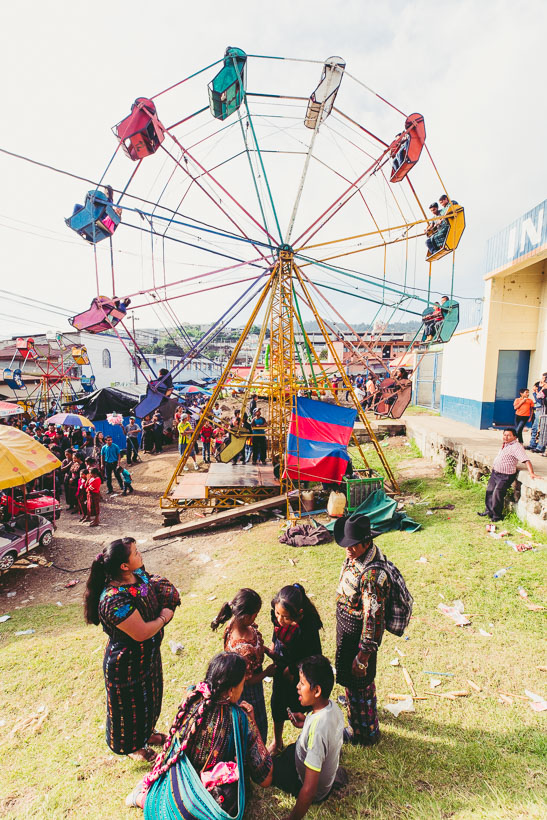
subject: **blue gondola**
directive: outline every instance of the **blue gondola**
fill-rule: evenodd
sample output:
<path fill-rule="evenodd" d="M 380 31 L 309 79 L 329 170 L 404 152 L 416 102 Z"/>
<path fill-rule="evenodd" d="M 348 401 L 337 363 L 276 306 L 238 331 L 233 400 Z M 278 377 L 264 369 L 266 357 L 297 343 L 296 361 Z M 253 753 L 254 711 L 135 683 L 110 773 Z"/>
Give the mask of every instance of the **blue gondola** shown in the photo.
<path fill-rule="evenodd" d="M 81 379 L 81 386 L 83 391 L 87 393 L 93 392 L 95 389 L 95 383 L 96 379 L 94 375 L 88 377 L 82 374 Z"/>
<path fill-rule="evenodd" d="M 20 390 L 25 389 L 25 385 L 22 378 L 22 374 L 20 369 L 13 370 L 10 368 L 5 368 L 3 372 L 3 379 L 5 384 L 13 390 Z"/>
<path fill-rule="evenodd" d="M 75 205 L 73 214 L 64 222 L 72 229 L 88 241 L 94 244 L 110 237 L 121 221 L 121 217 L 114 205 L 101 190 L 95 189 L 86 194 L 84 206 Z M 108 228 L 109 224 L 112 230 Z"/>
<path fill-rule="evenodd" d="M 210 109 L 213 116 L 218 119 L 224 120 L 239 108 L 243 99 L 246 88 L 246 66 L 247 56 L 243 50 L 233 47 L 228 47 L 225 53 L 224 66 L 208 86 Z"/>

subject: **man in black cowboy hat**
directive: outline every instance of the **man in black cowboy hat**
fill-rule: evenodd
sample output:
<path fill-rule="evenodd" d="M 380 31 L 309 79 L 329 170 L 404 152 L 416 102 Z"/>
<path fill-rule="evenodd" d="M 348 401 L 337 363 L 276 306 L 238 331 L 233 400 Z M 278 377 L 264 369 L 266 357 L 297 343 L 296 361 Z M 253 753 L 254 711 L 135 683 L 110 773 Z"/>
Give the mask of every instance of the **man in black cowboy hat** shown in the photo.
<path fill-rule="evenodd" d="M 384 631 L 385 603 L 389 595 L 391 581 L 385 570 L 373 564 L 384 559 L 383 555 L 373 543 L 369 518 L 365 515 L 343 516 L 334 523 L 334 535 L 336 542 L 346 550 L 346 557 L 342 566 L 337 592 L 337 637 L 336 660 L 337 682 L 346 688 L 349 728 L 344 730 L 344 741 L 366 746 L 375 744 L 380 738 L 377 710 L 375 682 L 377 651 L 381 643 Z"/>

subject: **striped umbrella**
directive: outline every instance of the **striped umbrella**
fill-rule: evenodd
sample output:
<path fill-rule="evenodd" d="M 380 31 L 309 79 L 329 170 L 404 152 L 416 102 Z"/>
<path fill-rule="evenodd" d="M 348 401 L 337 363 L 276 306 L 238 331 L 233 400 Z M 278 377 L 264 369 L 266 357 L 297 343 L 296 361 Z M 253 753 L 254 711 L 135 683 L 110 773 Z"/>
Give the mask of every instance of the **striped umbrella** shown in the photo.
<path fill-rule="evenodd" d="M 69 413 L 58 413 L 46 419 L 46 424 L 62 425 L 69 426 L 94 428 L 93 422 L 81 415 Z"/>

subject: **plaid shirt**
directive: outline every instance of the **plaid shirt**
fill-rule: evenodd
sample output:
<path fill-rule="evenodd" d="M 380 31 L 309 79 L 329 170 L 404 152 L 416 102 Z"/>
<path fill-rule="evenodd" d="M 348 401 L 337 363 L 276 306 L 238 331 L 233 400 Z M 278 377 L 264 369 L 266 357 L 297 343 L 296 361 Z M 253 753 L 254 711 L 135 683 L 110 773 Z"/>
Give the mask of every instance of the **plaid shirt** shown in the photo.
<path fill-rule="evenodd" d="M 517 463 L 520 462 L 524 463 L 530 460 L 523 446 L 519 441 L 516 440 L 508 443 L 504 443 L 501 449 L 494 460 L 493 465 L 493 470 L 501 474 L 510 475 L 517 472 Z"/>

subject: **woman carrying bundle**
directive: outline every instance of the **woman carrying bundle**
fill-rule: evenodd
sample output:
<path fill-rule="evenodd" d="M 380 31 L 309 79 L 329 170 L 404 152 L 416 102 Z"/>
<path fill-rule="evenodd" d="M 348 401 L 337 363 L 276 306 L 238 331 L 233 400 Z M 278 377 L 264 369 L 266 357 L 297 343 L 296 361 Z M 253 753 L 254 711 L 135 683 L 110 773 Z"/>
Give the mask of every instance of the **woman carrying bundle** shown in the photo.
<path fill-rule="evenodd" d="M 172 619 L 176 607 L 180 605 L 179 593 L 167 579 L 146 572 L 134 538 L 126 537 L 112 542 L 93 560 L 84 598 L 84 610 L 87 623 L 101 624 L 109 638 L 105 651 L 103 665 L 107 702 L 106 741 L 112 751 L 139 761 L 153 761 L 156 755 L 148 745 L 162 745 L 166 738 L 154 728 L 161 711 L 163 680 L 160 648 L 165 625 Z"/>
<path fill-rule="evenodd" d="M 263 669 L 265 649 L 262 636 L 255 622 L 262 605 L 261 597 L 252 589 L 244 588 L 239 590 L 231 602 L 225 603 L 210 626 L 215 631 L 219 625 L 229 621 L 224 633 L 224 651 L 237 653 L 246 661 L 247 669 L 242 699 L 253 706 L 255 720 L 263 742 L 267 740 L 268 723 L 264 697 L 263 681 L 266 676 L 272 675 L 276 666 L 272 664 Z"/>
<path fill-rule="evenodd" d="M 169 732 L 168 738 L 151 772 L 126 799 L 126 804 L 143 807 L 145 820 L 156 820 L 162 818 L 193 820 L 223 820 L 230 817 L 241 820 L 245 807 L 245 774 L 249 774 L 253 781 L 263 787 L 271 785 L 273 769 L 272 761 L 262 741 L 254 720 L 252 707 L 245 703 L 238 705 L 244 686 L 246 674 L 246 664 L 242 657 L 233 653 L 220 653 L 213 658 L 208 667 L 205 681 L 189 689 L 187 697 L 181 705 Z"/>

